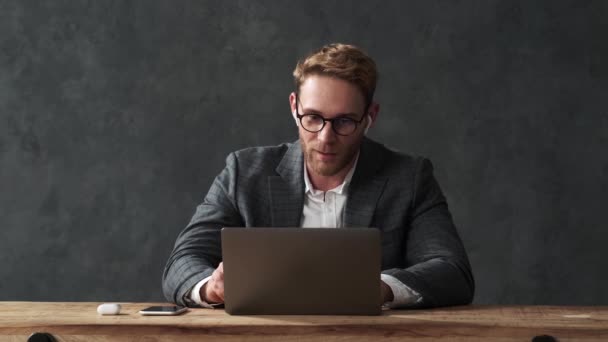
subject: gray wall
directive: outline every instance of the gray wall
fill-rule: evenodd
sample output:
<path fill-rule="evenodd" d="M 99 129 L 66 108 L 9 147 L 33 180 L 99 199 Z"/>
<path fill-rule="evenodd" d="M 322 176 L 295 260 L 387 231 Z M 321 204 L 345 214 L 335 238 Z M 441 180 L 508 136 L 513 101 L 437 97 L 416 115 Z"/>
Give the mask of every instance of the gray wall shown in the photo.
<path fill-rule="evenodd" d="M 159 277 L 178 232 L 185 226 L 230 151 L 247 146 L 275 144 L 297 138 L 286 99 L 292 88 L 291 72 L 298 58 L 325 43 L 337 41 L 359 44 L 377 61 L 382 75 L 376 99 L 382 104 L 380 119 L 371 136 L 403 152 L 430 157 L 472 261 L 477 281 L 476 303 L 519 304 L 608 304 L 606 193 L 608 189 L 608 64 L 608 1 L 366 1 L 14 1 L 0 1 L 0 300 L 123 301 L 162 300 Z"/>

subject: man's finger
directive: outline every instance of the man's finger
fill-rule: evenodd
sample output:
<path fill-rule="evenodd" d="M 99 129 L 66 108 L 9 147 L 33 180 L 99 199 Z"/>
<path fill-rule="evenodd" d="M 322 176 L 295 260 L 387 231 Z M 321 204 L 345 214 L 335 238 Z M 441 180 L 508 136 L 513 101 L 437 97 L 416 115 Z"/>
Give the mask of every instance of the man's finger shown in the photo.
<path fill-rule="evenodd" d="M 218 279 L 221 279 L 223 282 L 224 276 L 223 262 L 221 262 L 218 267 L 214 272 L 214 273 L 217 272 Z"/>
<path fill-rule="evenodd" d="M 223 280 L 222 282 L 217 284 L 217 289 L 216 294 L 220 299 L 223 303 L 224 299 L 224 285 Z"/>
<path fill-rule="evenodd" d="M 213 282 L 212 295 L 215 300 L 219 302 L 223 302 L 224 296 L 224 283 L 223 279 L 218 279 Z"/>
<path fill-rule="evenodd" d="M 216 282 L 216 281 L 220 280 L 220 276 L 218 271 L 217 270 L 217 269 L 212 273 L 210 281 Z"/>

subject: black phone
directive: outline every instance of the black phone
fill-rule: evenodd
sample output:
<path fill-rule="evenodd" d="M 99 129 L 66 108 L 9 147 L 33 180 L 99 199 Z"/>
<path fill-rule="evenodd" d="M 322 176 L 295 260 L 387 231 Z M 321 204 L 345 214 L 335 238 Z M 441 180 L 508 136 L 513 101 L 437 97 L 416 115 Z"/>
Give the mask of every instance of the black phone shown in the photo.
<path fill-rule="evenodd" d="M 183 313 L 187 311 L 187 308 L 182 306 L 152 306 L 145 309 L 139 311 L 140 314 L 145 315 L 178 315 Z"/>

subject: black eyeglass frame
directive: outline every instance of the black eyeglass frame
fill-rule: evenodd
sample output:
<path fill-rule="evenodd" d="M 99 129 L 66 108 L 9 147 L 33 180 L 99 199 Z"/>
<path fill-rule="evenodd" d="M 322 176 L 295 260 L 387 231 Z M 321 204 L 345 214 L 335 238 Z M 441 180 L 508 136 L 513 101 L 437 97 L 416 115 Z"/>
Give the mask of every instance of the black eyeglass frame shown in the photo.
<path fill-rule="evenodd" d="M 316 133 L 321 132 L 324 128 L 327 122 L 331 122 L 332 123 L 331 127 L 334 132 L 338 135 L 343 136 L 348 136 L 352 134 L 357 130 L 358 126 L 366 117 L 365 112 L 362 117 L 360 120 L 358 120 L 348 117 L 343 117 L 345 116 L 338 117 L 331 119 L 327 119 L 322 116 L 318 114 L 299 114 L 299 95 L 296 91 L 295 95 L 296 99 L 296 115 L 299 121 L 302 128 L 307 131 L 312 133 Z M 313 131 L 306 128 L 302 122 L 302 118 L 306 117 L 309 116 L 314 116 L 319 118 L 324 121 L 319 130 Z M 348 120 L 352 121 L 355 125 L 355 127 L 352 132 L 347 134 L 343 134 L 338 132 L 333 122 L 338 120 Z M 369 109 L 369 105 L 366 105 L 366 110 L 364 111 L 367 113 Z"/>

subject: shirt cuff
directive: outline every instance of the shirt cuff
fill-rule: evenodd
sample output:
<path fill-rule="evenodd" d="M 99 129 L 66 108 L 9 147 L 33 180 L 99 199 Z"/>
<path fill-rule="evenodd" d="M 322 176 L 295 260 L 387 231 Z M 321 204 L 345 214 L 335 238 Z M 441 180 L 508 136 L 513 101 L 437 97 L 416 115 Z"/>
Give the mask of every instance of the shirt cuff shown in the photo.
<path fill-rule="evenodd" d="M 186 296 L 189 300 L 189 301 L 194 303 L 202 307 L 207 308 L 215 308 L 224 304 L 220 303 L 216 304 L 211 304 L 204 301 L 202 299 L 200 295 L 200 291 L 203 286 L 211 279 L 211 276 L 205 278 L 196 284 L 189 293 L 186 294 Z"/>
<path fill-rule="evenodd" d="M 390 275 L 385 274 L 381 274 L 381 280 L 388 285 L 391 289 L 393 293 L 393 300 L 385 303 L 382 305 L 392 309 L 400 307 L 410 306 L 415 304 L 421 301 L 422 299 L 421 295 L 406 285 L 396 278 Z"/>

